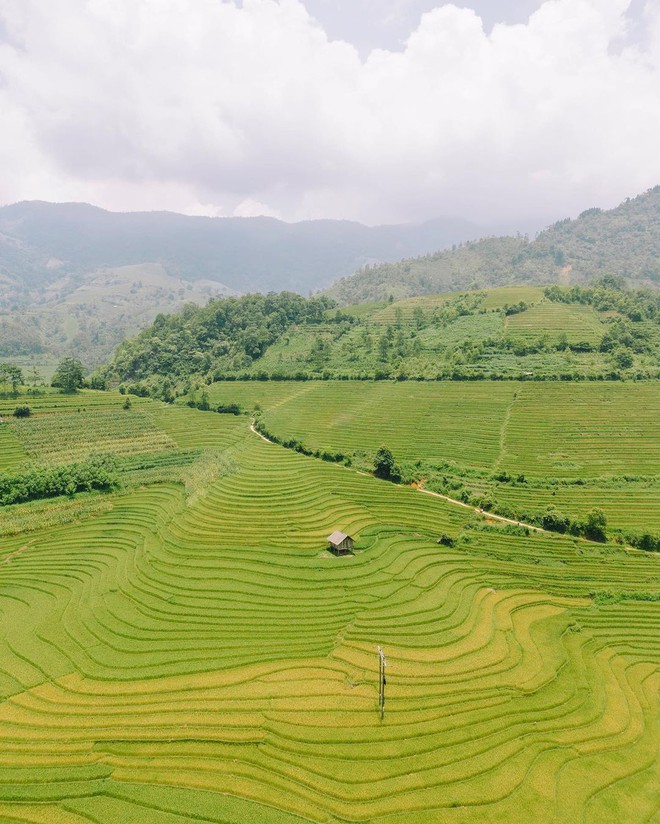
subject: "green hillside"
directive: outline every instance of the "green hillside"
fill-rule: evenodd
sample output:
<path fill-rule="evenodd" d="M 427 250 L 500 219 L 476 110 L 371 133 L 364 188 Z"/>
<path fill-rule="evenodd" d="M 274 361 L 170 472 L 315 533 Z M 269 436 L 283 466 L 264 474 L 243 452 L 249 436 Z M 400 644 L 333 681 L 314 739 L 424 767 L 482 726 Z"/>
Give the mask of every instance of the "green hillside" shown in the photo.
<path fill-rule="evenodd" d="M 165 398 L 220 380 L 247 379 L 265 380 L 350 379 L 451 380 L 545 379 L 578 380 L 589 379 L 654 378 L 660 375 L 660 293 L 644 290 L 628 291 L 620 280 L 607 278 L 590 287 L 505 287 L 493 290 L 413 298 L 335 309 L 326 295 L 307 300 L 288 293 L 211 302 L 204 308 L 187 307 L 182 314 L 163 317 L 131 341 L 122 343 L 106 373 L 111 380 L 124 383 L 130 391 Z"/>
<path fill-rule="evenodd" d="M 591 280 L 609 275 L 624 277 L 633 284 L 658 288 L 660 279 L 660 185 L 608 211 L 594 208 L 585 211 L 575 220 L 567 219 L 559 221 L 530 241 L 526 236 L 490 238 L 464 244 L 450 250 L 398 262 L 365 267 L 353 276 L 341 279 L 327 292 L 342 305 L 410 296 L 467 289 L 476 289 L 508 284 L 536 284 L 583 285 Z"/>
<path fill-rule="evenodd" d="M 577 385 L 567 382 L 453 382 L 443 383 L 337 382 L 296 383 L 225 382 L 214 385 L 209 391 L 211 404 L 236 404 L 245 410 L 260 406 L 264 431 L 284 442 L 292 439 L 310 451 L 346 456 L 354 466 L 370 469 L 379 446 L 388 446 L 403 469 L 404 480 L 518 520 L 542 524 L 549 506 L 577 523 L 596 507 L 604 510 L 610 530 L 633 538 L 648 532 L 660 536 L 660 512 L 655 503 L 660 493 L 660 440 L 656 429 L 660 413 L 660 388 L 653 382 L 630 384 L 589 382 Z"/>
<path fill-rule="evenodd" d="M 345 822 L 483 824 L 649 822 L 658 810 L 659 557 L 612 544 L 506 526 L 456 504 L 267 442 L 250 430 L 248 416 L 210 413 L 136 397 L 130 410 L 117 392 L 33 397 L 33 418 L 4 424 L 35 468 L 68 460 L 76 429 L 78 456 L 96 447 L 115 453 L 119 488 L 0 508 L 0 615 L 0 820 L 35 824 L 133 821 L 292 824 Z M 398 452 L 465 458 L 476 468 L 515 464 L 531 474 L 546 470 L 562 428 L 573 433 L 563 446 L 588 473 L 641 470 L 657 453 L 655 384 L 634 384 L 626 406 L 620 385 L 312 383 L 245 382 L 213 386 L 214 400 L 234 398 L 246 406 L 260 400 L 266 424 L 356 452 L 387 437 Z M 337 558 L 326 551 L 326 535 L 339 527 L 356 537 L 355 554 Z M 378 644 L 388 663 L 384 720 L 377 707 Z M 15 401 L 6 400 L 0 411 L 5 419 Z M 595 403 L 603 406 L 599 418 L 588 417 Z M 579 435 L 592 422 L 592 438 Z"/>
<path fill-rule="evenodd" d="M 20 359 L 23 365 L 37 364 L 41 372 L 48 372 L 52 360 L 74 352 L 78 353 L 88 367 L 96 366 L 107 360 L 119 343 L 152 323 L 158 313 L 180 311 L 186 303 L 205 304 L 211 297 L 228 295 L 232 292 L 221 284 L 202 280 L 192 283 L 169 275 L 160 264 L 145 264 L 94 271 L 79 284 L 69 288 L 66 279 L 54 283 L 28 306 L 0 301 L 0 358 Z"/>

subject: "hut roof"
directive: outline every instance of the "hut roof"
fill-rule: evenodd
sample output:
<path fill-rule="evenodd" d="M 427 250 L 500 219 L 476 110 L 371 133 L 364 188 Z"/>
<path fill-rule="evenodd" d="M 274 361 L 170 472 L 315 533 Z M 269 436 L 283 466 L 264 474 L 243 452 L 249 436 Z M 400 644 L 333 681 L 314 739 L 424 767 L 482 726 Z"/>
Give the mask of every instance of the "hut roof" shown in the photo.
<path fill-rule="evenodd" d="M 327 538 L 328 542 L 337 545 L 339 544 L 347 538 L 350 538 L 350 536 L 340 531 L 335 531 Z"/>

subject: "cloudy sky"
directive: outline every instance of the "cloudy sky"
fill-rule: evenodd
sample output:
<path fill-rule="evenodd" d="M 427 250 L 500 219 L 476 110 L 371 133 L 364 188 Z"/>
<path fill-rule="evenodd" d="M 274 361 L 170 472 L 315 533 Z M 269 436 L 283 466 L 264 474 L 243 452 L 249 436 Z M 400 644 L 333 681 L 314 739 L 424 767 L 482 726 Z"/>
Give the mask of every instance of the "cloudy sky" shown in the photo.
<path fill-rule="evenodd" d="M 609 207 L 660 182 L 660 0 L 462 0 L 453 5 L 431 0 L 45 0 L 0 0 L 0 204 L 26 199 L 87 201 L 114 210 L 166 209 L 195 214 L 228 215 L 270 214 L 288 220 L 325 217 L 357 219 L 367 223 L 418 221 L 442 215 L 462 216 L 487 225 L 542 224 L 594 205 Z"/>

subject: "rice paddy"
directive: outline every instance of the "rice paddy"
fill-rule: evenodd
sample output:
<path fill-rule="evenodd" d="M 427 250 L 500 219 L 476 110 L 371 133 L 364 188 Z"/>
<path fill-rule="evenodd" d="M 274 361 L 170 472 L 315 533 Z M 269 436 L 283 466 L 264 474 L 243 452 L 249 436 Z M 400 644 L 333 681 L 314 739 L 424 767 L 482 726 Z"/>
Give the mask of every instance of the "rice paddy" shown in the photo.
<path fill-rule="evenodd" d="M 660 394 L 656 383 L 585 383 L 519 382 L 361 383 L 345 382 L 271 383 L 252 382 L 217 384 L 211 389 L 214 402 L 238 402 L 246 410 L 259 403 L 269 430 L 282 438 L 295 437 L 310 448 L 362 456 L 368 463 L 381 445 L 389 447 L 397 460 L 443 466 L 443 472 L 507 472 L 515 477 L 523 474 L 529 483 L 523 487 L 490 486 L 497 500 L 527 512 L 554 504 L 576 517 L 594 507 L 603 508 L 613 529 L 635 534 L 658 530 L 660 485 L 660 441 L 657 423 L 660 418 Z M 469 481 L 474 488 L 488 491 L 489 483 L 485 479 Z M 546 487 L 549 479 L 571 482 L 571 486 Z"/>
<path fill-rule="evenodd" d="M 153 454 L 195 450 L 223 456 L 224 468 L 188 498 L 181 484 L 163 482 L 133 489 L 74 523 L 1 538 L 0 551 L 0 822 L 201 822 L 287 824 L 315 822 L 564 822 L 651 822 L 657 817 L 660 672 L 660 573 L 657 556 L 555 536 L 514 534 L 495 525 L 476 523 L 470 510 L 269 444 L 249 431 L 247 419 L 141 402 L 140 409 L 174 447 Z M 245 384 L 212 388 L 245 406 L 259 400 L 271 426 L 288 406 L 289 421 L 307 437 L 367 438 L 370 418 L 376 444 L 400 407 L 422 410 L 402 437 L 413 455 L 425 449 L 492 466 L 519 448 L 502 422 L 518 421 L 516 407 L 528 385 L 427 386 Z M 325 551 L 325 536 L 338 527 L 357 538 L 355 555 L 337 559 Z M 377 644 L 383 644 L 388 660 L 385 719 L 377 711 Z M 457 416 L 469 403 L 469 388 L 484 411 L 482 425 L 465 409 L 466 445 L 460 454 Z M 647 423 L 628 419 L 628 430 L 652 442 Z M 594 442 L 580 459 L 598 469 Z M 617 466 L 632 459 L 623 446 L 614 456 Z M 451 548 L 435 542 L 443 532 L 457 541 Z M 308 408 L 316 409 L 320 422 L 314 430 Z M 420 431 L 428 420 L 436 422 L 434 433 Z"/>

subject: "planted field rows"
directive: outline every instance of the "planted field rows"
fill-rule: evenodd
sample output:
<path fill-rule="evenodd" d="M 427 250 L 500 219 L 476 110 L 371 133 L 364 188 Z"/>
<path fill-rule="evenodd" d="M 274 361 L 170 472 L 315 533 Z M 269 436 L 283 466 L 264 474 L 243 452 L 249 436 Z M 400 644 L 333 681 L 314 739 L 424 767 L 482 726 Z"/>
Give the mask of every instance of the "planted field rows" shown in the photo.
<path fill-rule="evenodd" d="M 552 505 L 576 517 L 584 517 L 591 508 L 602 508 L 612 529 L 637 534 L 658 529 L 660 515 L 658 511 L 660 448 L 656 422 L 660 419 L 660 393 L 656 384 L 489 383 L 394 384 L 387 382 L 366 383 L 352 382 L 266 383 L 257 382 L 217 384 L 211 389 L 214 402 L 236 402 L 247 409 L 259 403 L 268 429 L 281 438 L 296 438 L 311 448 L 364 456 L 368 462 L 380 446 L 389 446 L 397 460 L 435 464 L 453 464 L 456 472 L 475 470 L 525 475 L 530 485 L 495 485 L 486 478 L 464 480 L 473 490 L 491 494 L 498 502 L 514 506 L 517 512 L 536 512 Z M 584 486 L 542 486 L 546 479 L 584 480 Z"/>
<path fill-rule="evenodd" d="M 660 489 L 657 484 L 639 485 L 628 484 L 621 488 L 614 486 L 572 486 L 540 487 L 531 485 L 495 485 L 494 496 L 498 501 L 512 505 L 516 511 L 523 513 L 537 512 L 551 506 L 584 520 L 591 509 L 598 508 L 603 511 L 611 528 L 632 534 L 637 534 L 647 531 L 660 534 L 660 508 L 658 504 Z"/>
<path fill-rule="evenodd" d="M 449 822 L 645 822 L 657 809 L 660 671 L 660 615 L 651 599 L 660 593 L 657 558 L 548 536 L 513 536 L 497 528 L 467 529 L 470 513 L 433 498 L 281 449 L 248 432 L 246 418 L 159 407 L 154 418 L 181 448 L 224 450 L 232 455 L 231 468 L 188 504 L 179 486 L 163 483 L 113 500 L 113 508 L 72 527 L 5 539 L 0 546 L 2 636 L 0 644 L 0 817 L 15 821 L 109 822 L 138 820 L 166 824 L 191 820 L 277 824 L 310 821 Z M 357 537 L 356 555 L 336 559 L 325 551 L 325 536 L 338 527 Z M 377 714 L 377 644 L 384 645 L 388 659 L 386 719 Z M 617 591 L 613 602 L 593 602 L 590 591 Z M 453 549 L 435 543 L 442 531 L 460 539 Z"/>
<path fill-rule="evenodd" d="M 545 300 L 540 303 L 519 314 L 511 315 L 506 318 L 505 327 L 506 333 L 512 337 L 534 340 L 546 336 L 555 343 L 563 333 L 568 343 L 585 342 L 595 345 L 599 344 L 606 329 L 593 307 L 574 304 L 555 303 Z"/>
<path fill-rule="evenodd" d="M 0 417 L 10 417 L 17 405 L 28 405 L 34 414 L 38 415 L 53 414 L 59 414 L 63 412 L 81 412 L 101 410 L 116 410 L 119 414 L 127 397 L 117 392 L 101 392 L 85 390 L 69 395 L 49 390 L 44 394 L 34 395 L 29 392 L 13 399 L 0 399 Z M 131 403 L 134 408 L 153 403 L 148 399 L 131 396 Z"/>
<path fill-rule="evenodd" d="M 262 386 L 251 384 L 216 384 L 212 389 L 213 401 L 224 402 L 236 399 L 244 408 L 258 402 L 263 408 L 268 426 L 276 435 L 296 437 L 311 447 L 350 452 L 364 450 L 374 453 L 382 445 L 387 445 L 399 459 L 421 459 L 431 462 L 456 461 L 467 466 L 488 467 L 496 463 L 500 448 L 500 431 L 519 384 L 499 383 L 446 383 L 330 382 Z"/>
<path fill-rule="evenodd" d="M 437 383 L 329 382 L 296 383 L 216 383 L 211 390 L 213 402 L 237 402 L 245 409 L 257 403 L 263 408 L 269 429 L 279 436 L 294 436 L 310 446 L 349 452 L 363 450 L 374 452 L 382 445 L 390 447 L 398 459 L 434 462 L 454 461 L 459 465 L 489 469 L 495 466 L 535 476 L 562 478 L 657 474 L 660 458 L 658 423 L 660 416 L 660 391 L 657 383 L 589 383 L 581 384 L 518 382 Z"/>
<path fill-rule="evenodd" d="M 70 412 L 66 414 L 46 415 L 21 420 L 11 425 L 14 433 L 27 455 L 34 461 L 45 464 L 61 464 L 84 460 L 93 452 L 103 452 L 121 455 L 175 449 L 176 443 L 155 425 L 148 413 L 138 410 L 119 410 L 96 410 L 92 412 Z"/>
<path fill-rule="evenodd" d="M 514 471 L 539 476 L 567 478 L 630 475 L 657 475 L 660 464 L 660 438 L 657 431 L 660 418 L 660 390 L 656 382 L 629 384 L 575 384 L 571 386 L 562 383 L 526 384 L 517 393 L 505 431 L 504 446 L 500 464 Z"/>
<path fill-rule="evenodd" d="M 27 460 L 27 456 L 23 447 L 8 423 L 0 423 L 0 472 L 9 471 L 15 469 Z"/>
<path fill-rule="evenodd" d="M 420 308 L 425 315 L 432 314 L 434 310 L 442 307 L 451 301 L 455 301 L 459 297 L 459 293 L 452 292 L 438 295 L 422 296 L 401 299 L 388 304 L 370 314 L 368 320 L 375 323 L 384 324 L 394 324 L 399 316 L 398 309 L 401 313 L 401 318 L 404 323 L 413 322 L 413 311 Z M 515 286 L 490 289 L 485 294 L 480 306 L 487 310 L 500 309 L 507 305 L 512 305 L 522 301 L 530 304 L 543 298 L 543 289 L 539 287 Z M 346 307 L 343 311 L 351 313 L 352 307 Z"/>

